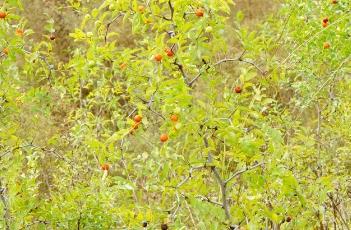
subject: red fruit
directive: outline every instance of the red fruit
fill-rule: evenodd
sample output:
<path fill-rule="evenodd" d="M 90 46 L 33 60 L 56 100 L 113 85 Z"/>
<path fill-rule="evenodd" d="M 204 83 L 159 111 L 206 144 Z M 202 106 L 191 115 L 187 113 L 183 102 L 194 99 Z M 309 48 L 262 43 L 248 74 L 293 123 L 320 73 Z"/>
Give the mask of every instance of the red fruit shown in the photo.
<path fill-rule="evenodd" d="M 195 13 L 197 17 L 203 17 L 204 15 L 204 10 L 201 8 L 197 8 L 199 9 L 196 9 Z"/>
<path fill-rule="evenodd" d="M 105 163 L 101 165 L 101 169 L 104 171 L 108 171 L 110 167 L 109 164 Z"/>
<path fill-rule="evenodd" d="M 7 55 L 8 55 L 9 51 L 9 49 L 7 47 L 3 49 L 2 52 Z"/>
<path fill-rule="evenodd" d="M 160 54 L 156 54 L 154 57 L 154 59 L 158 62 L 160 62 L 162 59 L 162 55 Z"/>
<path fill-rule="evenodd" d="M 0 19 L 5 19 L 7 15 L 7 13 L 2 11 L 1 13 L 0 11 Z"/>
<path fill-rule="evenodd" d="M 235 93 L 241 93 L 242 92 L 242 88 L 240 86 L 236 86 L 234 89 Z"/>
<path fill-rule="evenodd" d="M 173 122 L 177 122 L 178 120 L 178 116 L 174 114 L 172 114 L 170 118 Z"/>
<path fill-rule="evenodd" d="M 141 115 L 137 115 L 134 117 L 134 121 L 138 123 L 142 121 L 142 116 Z"/>
<path fill-rule="evenodd" d="M 337 4 L 339 2 L 336 0 L 332 0 L 331 3 L 333 4 Z"/>
<path fill-rule="evenodd" d="M 328 25 L 328 22 L 322 22 L 322 25 L 325 29 Z"/>
<path fill-rule="evenodd" d="M 287 217 L 286 218 L 286 222 L 291 222 L 292 218 L 289 216 Z"/>
<path fill-rule="evenodd" d="M 171 50 L 173 49 L 167 48 L 166 47 L 165 51 L 168 57 L 173 57 L 174 55 L 173 51 Z"/>
<path fill-rule="evenodd" d="M 160 137 L 160 141 L 162 142 L 166 142 L 169 138 L 167 134 L 162 134 Z"/>
<path fill-rule="evenodd" d="M 328 23 L 329 21 L 329 19 L 327 17 L 323 19 L 324 24 L 325 23 Z"/>
<path fill-rule="evenodd" d="M 325 49 L 329 49 L 330 47 L 330 43 L 326 42 L 323 43 L 323 48 Z"/>

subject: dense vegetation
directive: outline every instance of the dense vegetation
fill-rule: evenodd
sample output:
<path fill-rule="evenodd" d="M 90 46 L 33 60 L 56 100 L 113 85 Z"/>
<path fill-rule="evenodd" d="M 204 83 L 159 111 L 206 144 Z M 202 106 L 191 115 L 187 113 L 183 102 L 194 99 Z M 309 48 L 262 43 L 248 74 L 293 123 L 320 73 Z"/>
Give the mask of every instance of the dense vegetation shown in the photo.
<path fill-rule="evenodd" d="M 51 1 L 8 0 L 1 3 L 0 14 L 0 229 L 7 229 L 271 229 L 351 229 L 351 223 L 351 92 L 351 2 L 347 0 L 284 0 L 271 2 L 264 15 L 251 20 L 241 7 L 244 1 L 252 8 L 263 6 L 250 4 L 251 1 L 213 0 L 73 0 Z M 41 6 L 33 10 L 35 3 Z"/>

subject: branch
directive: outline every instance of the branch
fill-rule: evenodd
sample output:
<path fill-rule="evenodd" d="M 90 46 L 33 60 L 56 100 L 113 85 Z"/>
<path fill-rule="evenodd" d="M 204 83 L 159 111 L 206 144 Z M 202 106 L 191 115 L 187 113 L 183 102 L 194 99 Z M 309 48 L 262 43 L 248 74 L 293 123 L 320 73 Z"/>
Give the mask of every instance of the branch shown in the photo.
<path fill-rule="evenodd" d="M 185 72 L 182 64 L 179 64 L 176 60 L 172 63 L 178 67 L 178 69 L 182 75 L 185 83 L 189 86 L 190 86 L 190 83 L 188 82 L 188 78 Z"/>
<path fill-rule="evenodd" d="M 223 207 L 222 203 L 215 201 L 212 200 L 207 197 L 199 195 L 195 196 L 195 198 L 199 198 L 200 200 L 208 202 L 219 206 L 223 208 Z"/>
<path fill-rule="evenodd" d="M 179 183 L 178 184 L 176 187 L 177 188 L 181 187 L 182 185 L 186 183 L 189 179 L 191 179 L 193 171 L 195 170 L 199 170 L 204 168 L 207 166 L 202 165 L 204 166 L 200 166 L 192 167 L 190 168 L 188 176 L 183 180 Z"/>
<path fill-rule="evenodd" d="M 5 223 L 5 228 L 6 230 L 10 230 L 10 223 L 11 219 L 9 207 L 7 193 L 7 189 L 2 187 L 2 184 L 0 180 L 0 198 L 3 204 L 4 208 L 4 212 L 3 216 Z"/>
<path fill-rule="evenodd" d="M 263 70 L 256 64 L 256 63 L 248 59 L 244 59 L 242 58 L 246 52 L 246 50 L 244 50 L 240 56 L 236 58 L 227 58 L 220 60 L 212 65 L 212 67 L 228 62 L 241 62 L 249 64 L 256 68 L 260 73 L 262 75 L 264 75 L 268 72 Z M 198 79 L 202 74 L 204 71 L 200 71 L 188 84 L 191 88 L 193 85 Z M 206 71 L 211 68 L 210 64 L 205 70 Z"/>
<path fill-rule="evenodd" d="M 107 43 L 107 37 L 109 30 L 109 28 L 111 25 L 112 24 L 120 17 L 124 15 L 121 11 L 117 16 L 108 23 L 106 25 L 106 30 L 104 38 L 105 43 Z"/>
<path fill-rule="evenodd" d="M 172 5 L 171 0 L 169 0 L 168 3 L 171 13 L 171 19 L 170 17 L 171 21 L 173 21 L 174 11 L 174 7 Z"/>
<path fill-rule="evenodd" d="M 211 171 L 213 172 L 214 176 L 220 187 L 221 192 L 222 196 L 222 206 L 225 212 L 226 219 L 229 220 L 231 219 L 229 204 L 227 199 L 227 195 L 226 184 L 221 177 L 216 167 L 215 166 L 211 166 Z M 208 163 L 212 163 L 212 155 L 210 152 L 208 155 Z M 204 136 L 203 140 L 206 148 L 208 148 L 208 142 L 206 138 Z"/>
<path fill-rule="evenodd" d="M 239 171 L 238 171 L 231 176 L 226 180 L 225 179 L 224 183 L 227 184 L 233 179 L 238 176 L 239 176 L 244 173 L 248 171 L 256 168 L 264 164 L 263 162 L 259 163 L 258 163 L 250 167 L 246 167 L 246 168 Z"/>
<path fill-rule="evenodd" d="M 247 59 L 243 59 L 243 57 L 246 52 L 246 50 L 244 50 L 240 56 L 236 58 L 226 58 L 219 61 L 214 64 L 213 66 L 216 66 L 226 62 L 237 62 L 235 61 L 246 63 L 251 65 L 257 69 L 261 74 L 261 75 L 265 75 L 266 73 L 266 71 L 262 70 L 257 64 L 252 61 Z"/>
<path fill-rule="evenodd" d="M 229 204 L 227 199 L 227 195 L 226 184 L 220 176 L 218 171 L 216 167 L 212 165 L 211 170 L 213 172 L 214 176 L 218 183 L 219 184 L 222 196 L 222 206 L 225 212 L 226 218 L 227 220 L 231 219 L 230 211 L 229 208 Z"/>

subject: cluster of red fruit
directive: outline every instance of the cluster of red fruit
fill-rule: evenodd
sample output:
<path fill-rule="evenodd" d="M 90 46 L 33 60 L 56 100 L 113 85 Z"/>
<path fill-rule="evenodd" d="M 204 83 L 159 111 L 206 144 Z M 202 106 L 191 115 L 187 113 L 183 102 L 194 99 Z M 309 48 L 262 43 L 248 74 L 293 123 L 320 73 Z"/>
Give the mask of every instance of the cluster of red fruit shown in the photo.
<path fill-rule="evenodd" d="M 171 48 L 167 48 L 166 47 L 165 52 L 168 57 L 173 57 L 174 55 L 174 53 L 172 49 Z M 158 53 L 159 54 L 155 54 L 154 57 L 155 61 L 160 62 L 161 62 L 163 58 L 162 54 Z"/>
<path fill-rule="evenodd" d="M 198 8 L 197 10 L 196 8 L 195 15 L 198 17 L 203 17 L 204 15 L 204 10 L 202 8 Z M 173 57 L 174 55 L 174 53 L 172 49 L 171 48 L 167 48 L 166 47 L 165 52 L 168 57 Z M 161 62 L 163 58 L 162 54 L 158 53 L 154 55 L 154 60 L 158 62 Z M 142 11 L 140 10 L 140 6 L 139 9 L 140 12 L 144 12 L 144 7 L 142 7 Z"/>
<path fill-rule="evenodd" d="M 137 130 L 142 121 L 142 116 L 140 115 L 135 115 L 133 121 L 134 119 L 134 122 L 130 131 L 131 134 L 136 128 Z M 161 142 L 165 142 L 169 140 L 168 134 L 165 133 L 160 135 L 160 140 Z M 178 120 L 178 116 L 174 114 L 173 113 L 170 117 L 170 120 L 174 122 L 177 122 Z"/>

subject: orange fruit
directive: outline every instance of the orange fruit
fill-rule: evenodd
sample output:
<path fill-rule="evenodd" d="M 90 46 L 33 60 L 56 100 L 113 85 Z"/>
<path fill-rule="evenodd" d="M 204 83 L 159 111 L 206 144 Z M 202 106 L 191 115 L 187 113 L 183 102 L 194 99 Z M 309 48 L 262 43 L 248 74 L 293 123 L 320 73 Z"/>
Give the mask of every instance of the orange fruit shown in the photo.
<path fill-rule="evenodd" d="M 241 93 L 242 92 L 242 88 L 240 86 L 236 86 L 234 89 L 235 93 Z"/>
<path fill-rule="evenodd" d="M 0 13 L 0 19 L 5 19 L 7 15 L 7 13 L 2 11 Z"/>
<path fill-rule="evenodd" d="M 166 47 L 165 51 L 168 57 L 173 57 L 174 55 L 173 51 L 171 50 L 173 49 L 167 48 Z"/>
<path fill-rule="evenodd" d="M 328 25 L 328 22 L 322 22 L 322 25 L 325 29 Z"/>
<path fill-rule="evenodd" d="M 154 59 L 158 62 L 160 62 L 162 59 L 162 55 L 160 54 L 156 54 L 154 57 Z"/>
<path fill-rule="evenodd" d="M 142 121 L 142 116 L 141 115 L 137 115 L 134 117 L 134 121 L 138 123 Z"/>
<path fill-rule="evenodd" d="M 170 118 L 173 122 L 177 122 L 178 120 L 178 116 L 174 114 L 172 114 Z"/>
<path fill-rule="evenodd" d="M 330 47 L 330 43 L 326 42 L 323 43 L 323 48 L 325 49 L 329 49 Z"/>
<path fill-rule="evenodd" d="M 195 13 L 197 17 L 203 17 L 204 15 L 204 10 L 201 8 L 197 8 L 199 9 L 196 9 Z"/>
<path fill-rule="evenodd" d="M 101 169 L 104 171 L 108 171 L 110 167 L 110 165 L 106 163 L 105 163 L 101 165 Z"/>
<path fill-rule="evenodd" d="M 162 142 L 166 142 L 169 138 L 167 134 L 162 134 L 160 137 L 160 141 Z"/>

